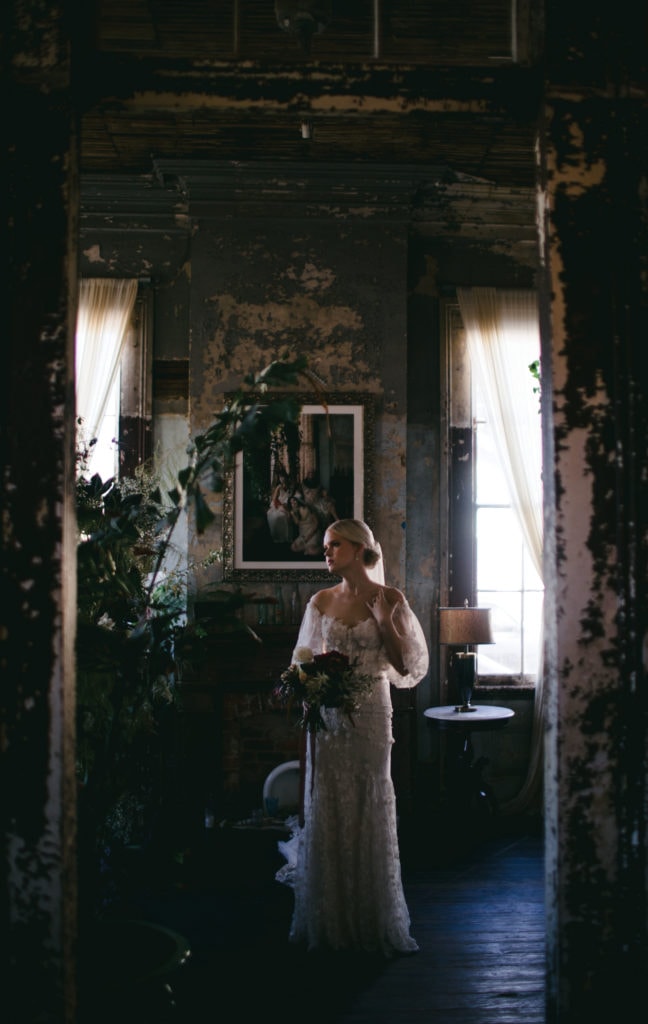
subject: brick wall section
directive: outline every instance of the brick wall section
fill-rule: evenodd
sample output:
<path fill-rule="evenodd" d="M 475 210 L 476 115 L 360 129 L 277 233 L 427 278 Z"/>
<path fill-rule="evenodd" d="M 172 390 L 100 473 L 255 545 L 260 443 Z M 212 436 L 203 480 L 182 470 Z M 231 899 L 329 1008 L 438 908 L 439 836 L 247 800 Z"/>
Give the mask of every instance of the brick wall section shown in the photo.
<path fill-rule="evenodd" d="M 294 715 L 289 718 L 285 710 L 278 710 L 272 706 L 269 692 L 227 692 L 223 698 L 223 797 L 227 805 L 245 815 L 262 806 L 263 783 L 271 770 L 284 761 L 298 759 L 301 734 Z"/>

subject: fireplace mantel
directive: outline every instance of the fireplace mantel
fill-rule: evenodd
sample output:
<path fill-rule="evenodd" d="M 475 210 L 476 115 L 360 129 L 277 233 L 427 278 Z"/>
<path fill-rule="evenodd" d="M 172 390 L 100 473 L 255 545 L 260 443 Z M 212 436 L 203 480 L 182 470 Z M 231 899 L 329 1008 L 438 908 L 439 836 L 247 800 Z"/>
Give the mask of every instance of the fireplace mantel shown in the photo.
<path fill-rule="evenodd" d="M 293 720 L 289 719 L 284 710 L 272 706 L 271 692 L 290 663 L 298 632 L 297 625 L 254 625 L 254 635 L 243 630 L 231 633 L 223 632 L 205 639 L 206 653 L 178 685 L 180 716 L 180 758 L 184 789 L 190 799 L 196 799 L 195 817 L 201 817 L 203 805 L 211 802 L 218 817 L 244 816 L 260 805 L 263 782 L 268 772 L 280 762 L 298 757 L 300 736 Z"/>
<path fill-rule="evenodd" d="M 232 689 L 273 686 L 278 682 L 280 674 L 289 665 L 297 637 L 298 627 L 294 625 L 264 626 L 254 626 L 254 634 L 245 631 L 217 634 L 205 639 L 206 655 L 201 659 L 199 667 L 182 679 L 179 688 L 185 702 L 192 702 L 202 694 L 221 688 Z"/>

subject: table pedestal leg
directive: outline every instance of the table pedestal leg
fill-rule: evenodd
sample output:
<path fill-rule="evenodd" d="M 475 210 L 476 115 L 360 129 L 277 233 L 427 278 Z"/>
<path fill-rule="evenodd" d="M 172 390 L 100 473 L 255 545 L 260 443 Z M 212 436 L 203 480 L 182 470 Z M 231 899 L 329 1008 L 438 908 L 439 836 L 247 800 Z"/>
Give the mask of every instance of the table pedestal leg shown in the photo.
<path fill-rule="evenodd" d="M 447 783 L 448 793 L 453 807 L 461 814 L 465 812 L 472 816 L 476 814 L 482 817 L 489 817 L 498 812 L 497 803 L 491 787 L 483 777 L 483 771 L 489 762 L 487 758 L 481 757 L 475 760 L 470 729 L 466 728 L 456 737 L 448 736 Z"/>

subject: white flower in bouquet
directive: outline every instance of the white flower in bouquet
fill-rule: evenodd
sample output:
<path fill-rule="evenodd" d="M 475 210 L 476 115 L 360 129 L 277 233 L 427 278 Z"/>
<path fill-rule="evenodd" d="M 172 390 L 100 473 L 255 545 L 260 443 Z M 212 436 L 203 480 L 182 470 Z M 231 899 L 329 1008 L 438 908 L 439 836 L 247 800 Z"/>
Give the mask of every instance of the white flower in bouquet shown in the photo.
<path fill-rule="evenodd" d="M 307 647 L 303 646 L 296 649 L 295 654 L 295 661 L 300 664 L 309 663 L 314 660 L 314 656 L 312 650 Z"/>

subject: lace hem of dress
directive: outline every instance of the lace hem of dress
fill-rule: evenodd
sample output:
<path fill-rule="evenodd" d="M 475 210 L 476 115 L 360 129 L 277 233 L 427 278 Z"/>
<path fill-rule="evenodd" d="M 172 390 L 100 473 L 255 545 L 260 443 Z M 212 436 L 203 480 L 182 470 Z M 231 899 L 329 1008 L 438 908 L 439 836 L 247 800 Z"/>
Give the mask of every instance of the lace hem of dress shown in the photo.
<path fill-rule="evenodd" d="M 380 939 L 375 933 L 372 940 L 366 935 L 364 939 L 348 945 L 338 936 L 339 944 L 330 935 L 324 944 L 327 949 L 347 952 L 351 950 L 383 956 L 387 958 L 410 955 L 420 951 L 416 941 L 409 933 L 409 917 L 405 903 L 396 900 L 392 909 L 396 912 L 394 919 L 385 926 L 385 932 Z M 286 859 L 286 864 L 275 873 L 276 881 L 295 890 L 299 849 L 303 836 L 303 830 L 300 825 L 298 816 L 287 818 L 285 823 L 292 833 L 289 840 L 277 842 L 278 850 Z M 306 921 L 297 922 L 298 915 L 294 915 L 289 937 L 290 942 L 296 944 L 306 944 L 308 951 L 319 949 L 321 944 Z"/>

